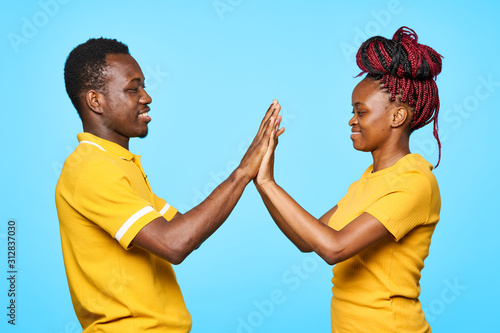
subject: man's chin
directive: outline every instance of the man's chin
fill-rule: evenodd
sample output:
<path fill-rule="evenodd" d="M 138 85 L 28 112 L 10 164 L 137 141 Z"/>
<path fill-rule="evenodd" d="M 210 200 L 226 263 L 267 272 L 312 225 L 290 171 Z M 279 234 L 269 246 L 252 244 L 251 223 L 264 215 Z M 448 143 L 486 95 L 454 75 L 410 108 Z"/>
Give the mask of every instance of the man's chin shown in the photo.
<path fill-rule="evenodd" d="M 137 131 L 133 134 L 135 134 L 134 137 L 141 138 L 141 139 L 146 137 L 148 134 L 149 130 L 146 126 L 146 128 L 139 131 Z"/>

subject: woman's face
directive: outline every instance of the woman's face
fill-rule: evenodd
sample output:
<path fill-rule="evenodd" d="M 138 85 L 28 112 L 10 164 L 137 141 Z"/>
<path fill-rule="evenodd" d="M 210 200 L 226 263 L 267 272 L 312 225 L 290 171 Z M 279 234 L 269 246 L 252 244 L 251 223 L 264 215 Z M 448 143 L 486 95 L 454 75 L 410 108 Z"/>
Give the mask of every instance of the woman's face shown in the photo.
<path fill-rule="evenodd" d="M 360 151 L 371 152 L 383 148 L 389 143 L 388 139 L 392 129 L 391 124 L 393 115 L 391 111 L 391 103 L 388 93 L 382 90 L 380 82 L 376 80 L 365 78 L 354 88 L 352 95 L 353 116 L 348 123 L 352 128 L 352 133 L 351 137 L 355 149 Z"/>

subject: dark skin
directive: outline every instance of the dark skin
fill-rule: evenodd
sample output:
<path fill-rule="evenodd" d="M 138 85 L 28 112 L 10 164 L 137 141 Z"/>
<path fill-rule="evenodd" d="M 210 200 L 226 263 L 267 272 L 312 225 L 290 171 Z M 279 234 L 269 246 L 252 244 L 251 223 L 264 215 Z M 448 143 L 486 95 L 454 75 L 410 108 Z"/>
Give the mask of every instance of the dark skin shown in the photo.
<path fill-rule="evenodd" d="M 275 99 L 264 116 L 256 136 L 236 169 L 200 204 L 184 214 L 178 213 L 169 221 L 162 217 L 157 218 L 142 228 L 133 240 L 133 244 L 174 264 L 179 264 L 204 241 L 219 228 L 229 215 L 241 196 L 246 186 L 257 174 L 262 160 L 268 149 L 272 133 L 277 139 L 285 129 L 278 129 L 280 105 Z M 107 84 L 104 92 L 89 90 L 81 94 L 83 108 L 81 112 L 84 131 L 118 144 L 128 150 L 130 137 L 145 137 L 148 132 L 148 123 L 152 120 L 149 116 L 151 98 L 145 90 L 144 76 L 140 67 L 132 56 L 124 54 L 111 54 L 106 57 L 107 69 Z"/>
<path fill-rule="evenodd" d="M 348 224 L 342 229 L 338 231 L 329 227 L 328 222 L 337 209 L 337 205 L 318 219 L 314 217 L 305 210 L 285 191 L 275 183 L 273 172 L 274 160 L 274 152 L 278 141 L 276 136 L 272 135 L 270 145 L 254 182 L 276 224 L 289 239 L 303 252 L 315 252 L 330 265 L 343 261 L 353 256 L 362 250 L 385 237 L 390 237 L 390 233 L 381 222 L 368 213 L 363 213 Z M 382 88 L 379 82 L 369 78 L 361 81 L 355 88 L 352 95 L 353 115 L 348 124 L 353 128 L 351 137 L 355 149 L 372 153 L 374 172 L 384 169 L 393 165 L 401 158 L 410 152 L 409 148 L 410 122 L 412 114 L 411 108 L 403 103 L 390 101 L 389 96 Z"/>
<path fill-rule="evenodd" d="M 145 90 L 144 76 L 140 67 L 132 56 L 124 54 L 111 54 L 106 57 L 107 66 L 106 71 L 107 84 L 104 92 L 89 90 L 81 95 L 84 100 L 82 114 L 83 130 L 102 138 L 116 143 L 127 149 L 130 137 L 145 137 L 149 131 L 147 125 L 151 120 L 150 116 L 145 116 L 150 109 L 148 105 L 153 101 Z"/>

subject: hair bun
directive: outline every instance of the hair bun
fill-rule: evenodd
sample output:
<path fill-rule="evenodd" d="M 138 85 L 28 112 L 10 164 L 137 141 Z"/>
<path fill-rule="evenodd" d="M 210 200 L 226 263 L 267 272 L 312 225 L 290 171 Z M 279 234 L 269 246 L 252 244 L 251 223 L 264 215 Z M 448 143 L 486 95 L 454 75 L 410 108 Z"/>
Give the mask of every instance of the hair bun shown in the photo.
<path fill-rule="evenodd" d="M 407 27 L 401 27 L 396 32 L 391 40 L 378 36 L 370 38 L 363 43 L 358 51 L 356 58 L 358 65 L 363 72 L 359 74 L 368 73 L 374 75 L 387 75 L 414 80 L 424 80 L 435 79 L 437 75 L 441 72 L 442 64 L 442 56 L 433 49 L 425 45 L 418 43 L 418 37 L 414 30 Z"/>

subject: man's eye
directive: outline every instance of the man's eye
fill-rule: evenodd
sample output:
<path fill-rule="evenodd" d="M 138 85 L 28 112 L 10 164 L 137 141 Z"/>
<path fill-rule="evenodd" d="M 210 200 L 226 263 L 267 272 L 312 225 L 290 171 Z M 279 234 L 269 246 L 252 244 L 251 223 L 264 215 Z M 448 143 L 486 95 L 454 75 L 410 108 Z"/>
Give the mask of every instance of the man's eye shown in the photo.
<path fill-rule="evenodd" d="M 127 90 L 130 90 L 128 91 L 137 92 L 138 90 L 138 88 L 132 88 Z"/>

